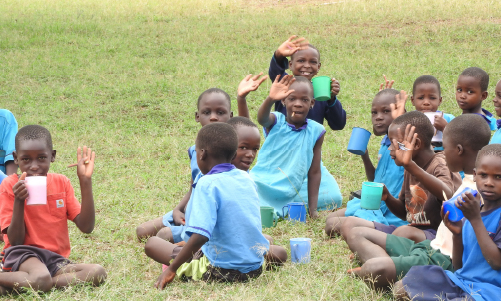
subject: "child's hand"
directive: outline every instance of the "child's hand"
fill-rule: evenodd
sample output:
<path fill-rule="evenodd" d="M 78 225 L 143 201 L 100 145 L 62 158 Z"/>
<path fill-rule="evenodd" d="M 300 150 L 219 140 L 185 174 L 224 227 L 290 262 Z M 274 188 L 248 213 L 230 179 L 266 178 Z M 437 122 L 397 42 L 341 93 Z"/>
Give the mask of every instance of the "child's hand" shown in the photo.
<path fill-rule="evenodd" d="M 413 148 L 414 149 L 418 134 L 415 131 L 415 126 L 411 126 L 410 124 L 407 124 L 404 135 L 402 133 L 402 129 L 398 127 L 398 139 L 393 139 L 392 144 L 393 148 L 395 151 L 395 161 L 405 167 L 412 161 Z"/>
<path fill-rule="evenodd" d="M 268 77 L 267 75 L 265 76 L 260 79 L 258 78 L 264 73 L 262 72 L 257 75 L 253 76 L 252 74 L 247 75 L 240 83 L 237 90 L 237 95 L 240 97 L 245 97 L 252 91 L 256 91 L 262 82 L 265 81 Z"/>
<path fill-rule="evenodd" d="M 337 96 L 339 94 L 340 90 L 340 86 L 339 81 L 338 81 L 334 78 L 332 78 L 331 83 L 331 94 L 335 96 Z"/>
<path fill-rule="evenodd" d="M 171 271 L 170 268 L 167 268 L 157 279 L 157 280 L 154 286 L 158 289 L 163 290 L 167 284 L 171 283 L 174 279 L 176 275 L 176 273 Z"/>
<path fill-rule="evenodd" d="M 289 89 L 291 85 L 295 80 L 295 78 L 291 75 L 287 75 L 283 76 L 279 81 L 280 75 L 277 75 L 277 76 L 271 87 L 270 91 L 269 96 L 272 100 L 277 101 L 282 100 L 289 96 L 294 90 Z"/>
<path fill-rule="evenodd" d="M 463 213 L 463 214 L 470 222 L 474 219 L 479 218 L 481 218 L 480 211 L 480 207 L 481 201 L 479 192 L 475 198 L 471 193 L 472 192 L 467 192 L 462 194 L 460 198 L 457 198 L 456 202 L 455 203 L 456 207 L 460 209 Z"/>
<path fill-rule="evenodd" d="M 316 210 L 309 210 L 309 215 L 312 220 L 317 219 L 318 217 L 318 211 Z"/>
<path fill-rule="evenodd" d="M 450 213 L 451 212 L 447 212 L 444 216 L 444 209 L 442 205 L 441 210 L 441 216 L 445 226 L 455 235 L 457 235 L 461 234 L 462 230 L 462 221 L 454 222 L 450 221 L 448 217 Z"/>
<path fill-rule="evenodd" d="M 299 37 L 299 38 L 295 35 L 294 35 L 290 37 L 290 38 L 280 45 L 276 52 L 276 55 L 280 57 L 288 57 L 300 50 L 303 50 L 308 48 L 308 46 L 309 42 L 303 37 Z"/>
<path fill-rule="evenodd" d="M 391 195 L 385 184 L 383 184 L 383 188 L 382 199 L 381 197 L 382 201 L 386 201 L 389 195 Z"/>
<path fill-rule="evenodd" d="M 385 82 L 380 84 L 379 91 L 382 91 L 384 89 L 391 89 L 393 84 L 394 84 L 394 80 L 389 81 L 389 79 L 388 81 L 385 75 L 383 75 L 384 77 Z"/>
<path fill-rule="evenodd" d="M 405 113 L 405 104 L 407 99 L 407 95 L 405 91 L 401 90 L 400 94 L 396 96 L 396 103 L 394 104 L 390 104 L 390 107 L 392 111 L 391 114 L 392 114 L 392 118 L 395 119 Z"/>
<path fill-rule="evenodd" d="M 174 224 L 178 226 L 181 225 L 185 225 L 185 213 L 184 213 L 178 209 L 174 209 L 173 212 L 173 218 Z"/>
<path fill-rule="evenodd" d="M 447 124 L 447 121 L 443 118 L 443 114 L 445 113 L 442 112 L 441 116 L 435 115 L 434 118 L 434 123 L 433 125 L 437 131 L 441 131 L 443 132 Z"/>
<path fill-rule="evenodd" d="M 15 198 L 15 202 L 24 202 L 29 195 L 25 184 L 26 172 L 23 172 L 18 181 L 13 187 L 13 191 Z"/>
<path fill-rule="evenodd" d="M 85 146 L 84 145 L 83 150 L 79 147 L 78 146 L 77 153 L 77 173 L 78 177 L 82 179 L 83 178 L 90 179 L 93 173 L 95 158 L 95 152 L 91 151 L 91 149 Z"/>

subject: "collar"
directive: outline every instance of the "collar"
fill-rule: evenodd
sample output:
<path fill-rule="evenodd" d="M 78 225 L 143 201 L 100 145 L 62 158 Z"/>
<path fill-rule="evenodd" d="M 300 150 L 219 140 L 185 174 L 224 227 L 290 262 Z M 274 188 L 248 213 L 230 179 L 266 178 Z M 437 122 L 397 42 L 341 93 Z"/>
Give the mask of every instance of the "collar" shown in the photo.
<path fill-rule="evenodd" d="M 501 127 L 501 119 L 500 119 L 496 121 L 497 128 L 500 129 Z"/>
<path fill-rule="evenodd" d="M 391 144 L 391 141 L 388 136 L 389 135 L 385 135 L 382 140 L 381 143 L 381 145 L 386 145 L 388 148 Z"/>
<path fill-rule="evenodd" d="M 306 129 L 306 128 L 308 124 L 308 118 L 305 119 L 305 124 L 300 127 L 296 129 L 295 125 L 291 124 L 286 121 L 286 124 L 294 131 L 300 131 L 304 129 Z"/>
<path fill-rule="evenodd" d="M 229 163 L 221 163 L 223 164 L 219 164 L 213 167 L 206 175 L 216 174 L 229 171 L 233 169 L 235 169 L 235 167 L 233 164 Z"/>
<path fill-rule="evenodd" d="M 491 124 L 491 120 L 487 117 L 491 117 L 493 116 L 492 113 L 483 108 L 481 109 L 484 114 L 477 113 L 473 113 L 479 115 L 484 118 L 489 125 Z"/>

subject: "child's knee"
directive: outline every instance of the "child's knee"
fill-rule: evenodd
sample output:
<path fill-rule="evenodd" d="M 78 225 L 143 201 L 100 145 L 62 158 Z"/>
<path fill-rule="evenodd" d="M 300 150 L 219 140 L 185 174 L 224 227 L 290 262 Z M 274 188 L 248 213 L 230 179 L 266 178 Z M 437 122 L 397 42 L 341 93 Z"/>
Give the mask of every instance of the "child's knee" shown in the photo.
<path fill-rule="evenodd" d="M 104 267 L 98 264 L 90 264 L 89 267 L 89 277 L 88 281 L 91 282 L 94 286 L 98 286 L 103 283 L 107 278 L 107 273 Z"/>
<path fill-rule="evenodd" d="M 28 281 L 30 287 L 37 291 L 47 292 L 51 290 L 54 284 L 53 285 L 53 280 L 49 272 L 48 271 L 46 272 L 30 274 L 27 278 L 27 282 Z"/>
<path fill-rule="evenodd" d="M 286 262 L 288 258 L 287 251 L 283 247 L 275 245 L 272 245 L 267 253 L 265 259 L 266 257 L 267 262 L 271 264 L 280 265 Z"/>
<path fill-rule="evenodd" d="M 145 253 L 149 258 L 158 248 L 158 240 L 161 240 L 161 238 L 154 236 L 149 238 L 148 239 L 145 244 Z"/>
<path fill-rule="evenodd" d="M 159 232 L 155 235 L 158 237 L 164 240 L 168 241 L 172 243 L 174 243 L 174 239 L 173 236 L 172 231 L 169 227 L 165 227 L 158 231 Z"/>
<path fill-rule="evenodd" d="M 333 217 L 327 218 L 326 223 L 324 230 L 327 236 L 333 237 L 337 234 L 340 234 L 340 229 L 345 219 L 344 217 L 332 216 Z"/>

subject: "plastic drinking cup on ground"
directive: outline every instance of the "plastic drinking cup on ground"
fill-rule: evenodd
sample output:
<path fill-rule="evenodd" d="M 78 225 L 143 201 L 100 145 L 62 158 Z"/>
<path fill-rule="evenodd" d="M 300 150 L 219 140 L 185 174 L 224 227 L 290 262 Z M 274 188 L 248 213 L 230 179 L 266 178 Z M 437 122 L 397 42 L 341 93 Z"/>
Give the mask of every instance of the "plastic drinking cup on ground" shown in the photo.
<path fill-rule="evenodd" d="M 290 241 L 291 255 L 291 259 L 292 263 L 309 263 L 311 260 L 311 239 L 309 238 L 291 238 Z"/>
<path fill-rule="evenodd" d="M 273 207 L 269 206 L 262 206 L 260 207 L 262 226 L 264 228 L 274 227 L 277 225 L 278 221 L 278 217 Z"/>
<path fill-rule="evenodd" d="M 358 127 L 354 127 L 350 138 L 347 150 L 352 153 L 358 155 L 364 155 L 367 149 L 367 147 L 371 134 L 368 130 Z"/>
<path fill-rule="evenodd" d="M 380 209 L 380 205 L 383 191 L 383 184 L 374 182 L 363 182 L 362 187 L 361 198 L 361 202 L 360 204 L 362 208 L 370 210 L 376 210 Z"/>
<path fill-rule="evenodd" d="M 478 191 L 467 187 L 461 191 L 455 194 L 452 198 L 448 200 L 443 203 L 444 212 L 444 216 L 448 211 L 449 213 L 448 219 L 452 222 L 456 222 L 461 220 L 464 216 L 463 212 L 455 205 L 455 203 L 457 199 L 461 199 L 461 195 L 464 193 L 469 192 L 475 197 L 477 196 L 478 192 Z"/>
<path fill-rule="evenodd" d="M 443 113 L 436 111 L 438 112 L 425 112 L 424 114 L 427 116 L 433 126 L 435 120 L 435 116 L 441 116 L 442 114 Z M 435 134 L 432 139 L 432 142 L 442 142 L 443 135 L 442 131 L 437 131 L 439 130 L 435 129 Z"/>
<path fill-rule="evenodd" d="M 282 208 L 283 217 L 284 216 L 285 218 L 286 214 L 284 212 L 284 208 L 289 208 L 287 209 L 288 215 L 288 220 L 295 221 L 299 221 L 305 223 L 306 221 L 306 205 L 301 202 L 291 202 Z"/>
<path fill-rule="evenodd" d="M 27 199 L 27 205 L 43 205 L 47 204 L 47 177 L 43 176 L 32 176 L 30 177 L 26 177 L 25 182 L 27 190 L 29 195 Z"/>
<path fill-rule="evenodd" d="M 331 78 L 327 76 L 319 76 L 312 79 L 313 88 L 314 92 L 314 99 L 317 101 L 327 101 L 331 99 Z"/>

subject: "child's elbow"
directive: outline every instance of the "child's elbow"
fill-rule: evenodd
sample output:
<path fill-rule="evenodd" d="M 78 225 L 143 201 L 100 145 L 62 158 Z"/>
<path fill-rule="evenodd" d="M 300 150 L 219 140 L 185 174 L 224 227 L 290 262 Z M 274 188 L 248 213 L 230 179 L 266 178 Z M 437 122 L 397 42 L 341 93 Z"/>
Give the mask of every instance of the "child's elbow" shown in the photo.
<path fill-rule="evenodd" d="M 501 270 L 501 262 L 489 262 L 489 266 L 490 265 L 492 269 L 497 271 Z"/>

